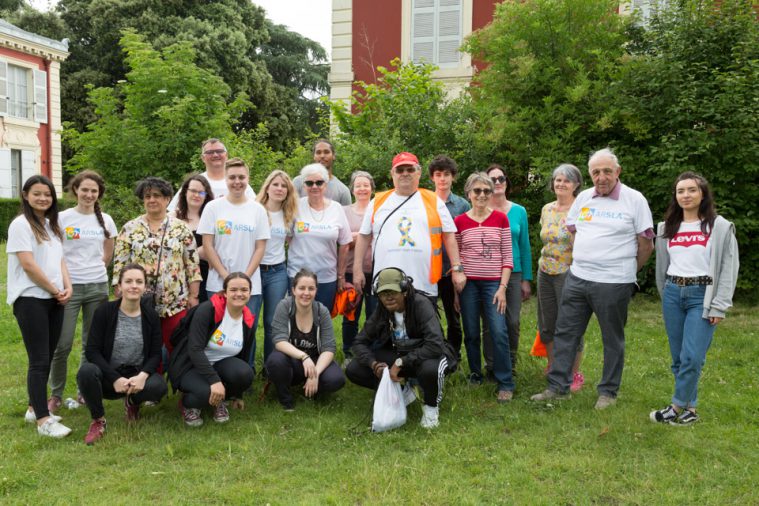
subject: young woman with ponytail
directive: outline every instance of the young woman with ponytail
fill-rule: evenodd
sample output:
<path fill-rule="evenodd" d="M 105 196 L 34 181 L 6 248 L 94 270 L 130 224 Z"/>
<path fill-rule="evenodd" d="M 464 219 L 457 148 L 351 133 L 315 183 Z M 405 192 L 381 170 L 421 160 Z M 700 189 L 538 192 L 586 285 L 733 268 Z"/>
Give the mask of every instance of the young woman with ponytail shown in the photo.
<path fill-rule="evenodd" d="M 71 351 L 78 317 L 82 312 L 82 348 L 81 363 L 86 362 L 84 354 L 92 318 L 96 308 L 103 302 L 108 301 L 107 267 L 113 256 L 115 238 L 117 234 L 116 225 L 111 217 L 101 211 L 99 202 L 105 191 L 104 179 L 96 172 L 85 170 L 76 175 L 70 182 L 70 189 L 77 201 L 77 205 L 60 213 L 59 221 L 63 236 L 63 251 L 73 287 L 73 294 L 64 311 L 63 325 L 59 341 L 52 360 L 49 379 L 51 396 L 48 400 L 48 409 L 53 414 L 60 408 L 66 383 L 68 358 Z M 82 398 L 77 394 L 76 399 L 66 399 L 66 407 L 78 408 Z"/>

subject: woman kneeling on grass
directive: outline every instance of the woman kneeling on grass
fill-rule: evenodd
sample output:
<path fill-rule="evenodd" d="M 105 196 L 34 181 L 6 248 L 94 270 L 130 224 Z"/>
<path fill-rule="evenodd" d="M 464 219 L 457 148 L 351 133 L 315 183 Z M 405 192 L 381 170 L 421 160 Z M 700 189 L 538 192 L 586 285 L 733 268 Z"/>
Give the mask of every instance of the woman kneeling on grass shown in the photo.
<path fill-rule="evenodd" d="M 167 393 L 167 386 L 162 376 L 156 372 L 161 360 L 162 341 L 160 320 L 156 312 L 147 301 L 142 301 L 146 286 L 146 273 L 143 267 L 137 264 L 128 264 L 119 272 L 118 285 L 122 298 L 101 304 L 95 311 L 85 350 L 87 362 L 83 363 L 77 374 L 77 384 L 93 419 L 84 440 L 90 446 L 103 437 L 106 429 L 106 423 L 103 399 L 115 399 L 123 397 L 127 421 L 136 421 L 139 417 L 139 409 L 142 402 L 150 401 L 156 403 Z"/>
<path fill-rule="evenodd" d="M 335 339 L 330 311 L 322 304 L 315 300 L 317 289 L 317 275 L 306 269 L 301 269 L 294 277 L 292 290 L 294 294 L 285 298 L 277 306 L 272 324 L 272 338 L 275 348 L 266 361 L 266 368 L 269 378 L 275 385 L 279 400 L 285 410 L 293 411 L 293 399 L 289 386 L 303 384 L 304 394 L 310 398 L 320 393 L 335 392 L 344 386 L 345 380 L 340 366 L 333 360 L 336 349 Z"/>
<path fill-rule="evenodd" d="M 731 306 L 739 267 L 738 251 L 734 225 L 716 213 L 710 188 L 703 177 L 691 172 L 685 172 L 677 178 L 671 201 L 663 222 L 658 225 L 656 247 L 656 282 L 662 301 L 663 315 L 672 358 L 671 368 L 675 379 L 675 388 L 670 405 L 663 409 L 650 412 L 651 421 L 679 425 L 689 425 L 699 420 L 696 411 L 698 381 L 716 327 Z"/>
<path fill-rule="evenodd" d="M 210 406 L 214 408 L 213 419 L 219 424 L 229 421 L 229 413 L 226 406 L 226 399 L 233 400 L 236 407 L 242 408 L 242 393 L 252 385 L 254 373 L 248 361 L 255 337 L 253 329 L 254 316 L 246 306 L 251 296 L 252 283 L 249 276 L 242 272 L 233 272 L 224 279 L 222 292 L 216 293 L 206 302 L 199 305 L 192 316 L 187 337 L 176 345 L 169 368 L 169 376 L 173 386 L 183 393 L 179 405 L 185 424 L 194 427 L 202 425 L 201 409 Z"/>

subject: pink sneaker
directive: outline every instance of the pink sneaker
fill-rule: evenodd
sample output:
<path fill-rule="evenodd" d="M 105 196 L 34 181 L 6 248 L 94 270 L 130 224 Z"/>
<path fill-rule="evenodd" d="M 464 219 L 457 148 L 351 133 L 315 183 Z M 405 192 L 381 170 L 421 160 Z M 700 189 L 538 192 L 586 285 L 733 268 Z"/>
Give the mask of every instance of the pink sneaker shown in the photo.
<path fill-rule="evenodd" d="M 576 372 L 578 373 L 574 373 L 573 380 L 569 390 L 572 392 L 577 392 L 581 389 L 584 384 L 584 375 L 580 372 Z"/>
<path fill-rule="evenodd" d="M 62 401 L 60 397 L 56 396 L 52 396 L 47 400 L 49 414 L 54 414 L 62 407 Z"/>

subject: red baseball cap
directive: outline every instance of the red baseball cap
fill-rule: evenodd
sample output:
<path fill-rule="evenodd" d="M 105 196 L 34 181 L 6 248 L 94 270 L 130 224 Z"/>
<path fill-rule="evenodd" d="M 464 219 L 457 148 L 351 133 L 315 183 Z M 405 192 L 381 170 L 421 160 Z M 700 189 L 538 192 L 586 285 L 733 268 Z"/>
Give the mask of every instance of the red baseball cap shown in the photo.
<path fill-rule="evenodd" d="M 392 161 L 392 170 L 399 166 L 408 165 L 415 166 L 415 167 L 420 165 L 418 160 L 416 156 L 409 152 L 401 152 L 394 157 Z"/>

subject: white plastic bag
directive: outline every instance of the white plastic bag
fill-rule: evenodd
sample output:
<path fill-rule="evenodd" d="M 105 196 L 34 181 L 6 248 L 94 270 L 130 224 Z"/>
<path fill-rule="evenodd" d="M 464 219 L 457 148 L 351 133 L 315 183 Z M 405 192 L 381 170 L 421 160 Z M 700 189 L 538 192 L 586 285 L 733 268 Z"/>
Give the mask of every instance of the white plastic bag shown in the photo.
<path fill-rule="evenodd" d="M 391 430 L 405 424 L 407 416 L 406 407 L 400 383 L 392 381 L 389 374 L 389 368 L 385 368 L 375 397 L 373 412 L 372 432 L 381 432 Z"/>

